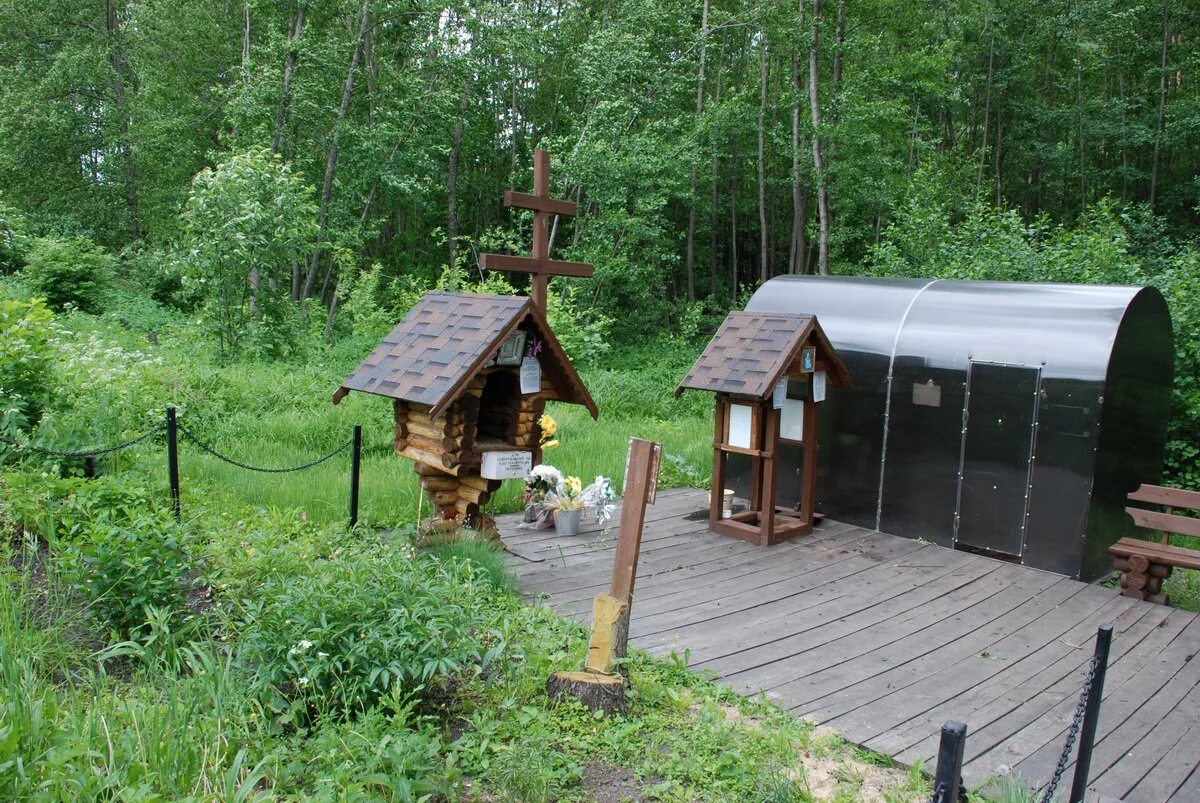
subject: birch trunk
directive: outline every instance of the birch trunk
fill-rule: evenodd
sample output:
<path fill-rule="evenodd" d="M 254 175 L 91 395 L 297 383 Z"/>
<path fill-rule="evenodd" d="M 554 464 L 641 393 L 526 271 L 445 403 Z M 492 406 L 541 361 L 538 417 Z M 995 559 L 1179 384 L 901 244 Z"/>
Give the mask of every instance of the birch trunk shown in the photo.
<path fill-rule="evenodd" d="M 344 84 L 339 110 L 331 133 L 323 184 L 318 210 L 318 221 L 317 246 L 311 257 L 301 296 L 302 303 L 310 297 L 320 263 L 323 250 L 321 246 L 327 234 L 328 210 L 338 159 L 338 141 L 341 125 L 348 113 L 354 89 L 356 75 L 362 51 L 362 44 L 368 30 L 369 18 L 369 0 L 364 0 L 361 9 L 358 33 L 353 49 L 351 61 Z"/>
<path fill-rule="evenodd" d="M 690 203 L 685 262 L 687 301 L 691 302 L 695 300 L 695 274 L 694 265 L 696 214 L 696 194 L 698 174 L 698 166 L 693 159 L 690 177 Z M 702 11 L 701 34 L 695 112 L 697 125 L 703 110 L 705 64 L 708 27 L 709 0 L 704 0 Z"/>
<path fill-rule="evenodd" d="M 812 11 L 811 42 L 809 56 L 809 88 L 811 119 L 813 130 L 812 144 L 814 164 L 814 175 L 817 185 L 818 218 L 819 226 L 817 268 L 820 275 L 829 275 L 828 249 L 829 227 L 829 206 L 825 167 L 822 151 L 822 142 L 820 133 L 821 115 L 819 96 L 819 40 L 820 0 L 812 0 Z"/>
<path fill-rule="evenodd" d="M 760 283 L 765 283 L 769 277 L 769 255 L 767 217 L 765 193 L 765 119 L 767 96 L 768 65 L 767 54 L 768 47 L 766 31 L 764 29 L 760 49 L 760 103 L 758 115 L 758 166 L 758 203 L 760 243 L 759 262 L 759 274 Z"/>
<path fill-rule="evenodd" d="M 1160 76 L 1158 106 L 1149 198 L 1149 206 L 1153 213 L 1156 203 L 1158 184 L 1158 176 L 1161 159 L 1162 143 L 1165 124 L 1165 104 L 1167 88 L 1167 64 L 1169 37 L 1169 0 L 1163 0 L 1163 27 L 1160 66 Z"/>

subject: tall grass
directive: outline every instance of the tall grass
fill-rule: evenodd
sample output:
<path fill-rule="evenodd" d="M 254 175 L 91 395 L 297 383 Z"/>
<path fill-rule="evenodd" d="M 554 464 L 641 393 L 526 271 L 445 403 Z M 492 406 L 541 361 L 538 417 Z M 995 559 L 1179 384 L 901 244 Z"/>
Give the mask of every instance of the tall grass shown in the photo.
<path fill-rule="evenodd" d="M 258 363 L 225 367 L 202 390 L 188 394 L 179 420 L 222 454 L 261 468 L 300 465 L 332 450 L 349 438 L 354 424 L 363 425 L 363 456 L 360 497 L 360 521 L 387 528 L 414 522 L 430 513 L 410 461 L 394 455 L 391 400 L 354 392 L 336 407 L 330 401 L 331 392 L 354 366 L 322 366 L 297 370 L 290 366 Z M 663 485 L 704 479 L 711 455 L 710 399 L 701 393 L 674 400 L 673 387 L 686 370 L 677 359 L 622 371 L 608 368 L 586 372 L 585 379 L 600 407 L 600 417 L 594 421 L 582 407 L 551 402 L 546 411 L 559 422 L 559 446 L 544 452 L 543 460 L 587 481 L 601 474 L 621 483 L 629 437 L 642 437 L 661 442 L 668 457 Z M 187 501 L 189 494 L 270 508 L 300 510 L 317 522 L 337 522 L 347 518 L 350 458 L 347 452 L 304 472 L 281 474 L 256 473 L 219 461 L 184 440 L 181 445 L 181 473 Z M 488 506 L 493 514 L 519 510 L 523 492 L 521 481 L 508 481 Z M 682 476 L 671 471 L 680 464 L 691 469 Z"/>

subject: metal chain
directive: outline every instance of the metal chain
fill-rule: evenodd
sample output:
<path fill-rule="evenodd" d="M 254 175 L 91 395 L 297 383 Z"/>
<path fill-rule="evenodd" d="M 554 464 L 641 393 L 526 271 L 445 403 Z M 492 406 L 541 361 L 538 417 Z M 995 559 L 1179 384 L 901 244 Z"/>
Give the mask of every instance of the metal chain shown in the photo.
<path fill-rule="evenodd" d="M 329 453 L 310 462 L 297 466 L 281 468 L 269 468 L 252 466 L 219 453 L 212 447 L 201 440 L 181 424 L 176 423 L 177 428 L 188 439 L 202 450 L 214 457 L 233 466 L 252 471 L 263 473 L 286 473 L 299 471 L 314 467 L 331 459 L 344 451 L 352 445 L 353 439 L 348 440 Z"/>
<path fill-rule="evenodd" d="M 56 450 L 40 447 L 30 444 L 22 444 L 9 440 L 4 441 L 18 448 L 50 456 L 68 458 L 89 457 L 97 457 L 125 449 L 145 441 L 166 428 L 164 424 L 159 424 L 152 429 L 130 440 L 105 448 L 79 450 Z"/>
<path fill-rule="evenodd" d="M 1050 803 L 1063 774 L 1070 760 L 1072 749 L 1077 738 L 1081 727 L 1092 688 L 1098 669 L 1099 663 L 1097 658 L 1093 657 L 1081 694 L 1073 720 L 1054 772 L 1048 785 L 1045 789 L 1042 799 L 1042 803 Z"/>

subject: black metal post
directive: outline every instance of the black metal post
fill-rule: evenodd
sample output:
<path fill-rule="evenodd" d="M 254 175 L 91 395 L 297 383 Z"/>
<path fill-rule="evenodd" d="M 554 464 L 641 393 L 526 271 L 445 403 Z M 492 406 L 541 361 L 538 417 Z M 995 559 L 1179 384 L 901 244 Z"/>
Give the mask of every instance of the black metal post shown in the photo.
<path fill-rule="evenodd" d="M 352 458 L 350 485 L 350 528 L 355 527 L 358 521 L 360 467 L 361 461 L 361 440 L 362 430 L 361 425 L 355 425 L 353 429 Z"/>
<path fill-rule="evenodd" d="M 84 461 L 84 478 L 91 479 L 95 478 L 95 456 L 90 454 L 85 456 Z"/>
<path fill-rule="evenodd" d="M 1101 625 L 1098 631 L 1095 646 L 1096 668 L 1086 706 L 1080 733 L 1080 742 L 1071 793 L 1069 799 L 1070 803 L 1082 803 L 1086 792 L 1106 672 L 1113 629 L 1111 624 Z"/>
<path fill-rule="evenodd" d="M 958 803 L 961 791 L 962 768 L 967 731 L 966 724 L 952 720 L 946 722 L 942 727 L 931 803 Z"/>
<path fill-rule="evenodd" d="M 176 408 L 172 406 L 168 406 L 166 415 L 167 449 L 169 481 L 173 513 L 178 522 L 181 518 L 180 484 L 177 441 Z"/>

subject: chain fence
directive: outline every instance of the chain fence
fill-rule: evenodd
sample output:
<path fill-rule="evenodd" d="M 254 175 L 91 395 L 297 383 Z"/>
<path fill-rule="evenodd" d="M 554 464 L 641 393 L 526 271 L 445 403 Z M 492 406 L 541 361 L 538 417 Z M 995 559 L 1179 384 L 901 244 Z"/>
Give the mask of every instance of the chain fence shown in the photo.
<path fill-rule="evenodd" d="M 1030 797 L 1044 803 L 1052 802 L 1078 743 L 1073 782 L 1067 799 L 1068 803 L 1082 803 L 1088 794 L 1090 770 L 1113 632 L 1113 624 L 1104 624 L 1098 628 L 1094 654 L 1090 661 L 1073 717 L 1052 775 L 1039 794 L 1033 791 Z M 929 803 L 959 803 L 968 797 L 962 774 L 967 726 L 961 722 L 949 721 L 942 727 L 933 791 Z"/>
<path fill-rule="evenodd" d="M 0 441 L 20 450 L 60 458 L 85 458 L 85 477 L 94 477 L 95 458 L 123 450 L 147 441 L 165 431 L 170 490 L 173 510 L 176 518 L 180 517 L 180 478 L 177 440 L 179 435 L 207 454 L 232 466 L 257 473 L 278 474 L 297 472 L 314 468 L 351 449 L 350 503 L 350 527 L 357 525 L 361 459 L 361 426 L 355 424 L 352 436 L 328 453 L 302 464 L 285 467 L 264 467 L 251 465 L 224 454 L 181 424 L 176 416 L 174 407 L 167 409 L 166 421 L 133 438 L 110 446 L 87 449 L 58 450 L 3 438 Z"/>
<path fill-rule="evenodd" d="M 176 424 L 179 431 L 191 442 L 203 451 L 215 458 L 233 466 L 254 472 L 274 474 L 296 472 L 312 468 L 325 462 L 342 453 L 353 445 L 353 438 L 348 439 L 332 451 L 316 459 L 306 463 L 290 467 L 274 468 L 253 466 L 230 457 L 219 452 L 213 447 L 202 440 L 181 424 Z"/>
<path fill-rule="evenodd" d="M 123 450 L 146 441 L 166 428 L 166 424 L 159 424 L 150 430 L 129 440 L 107 447 L 77 450 L 58 450 L 42 447 L 27 443 L 23 444 L 13 440 L 5 439 L 6 443 L 20 450 L 25 450 L 48 456 L 66 458 L 97 457 Z"/>

